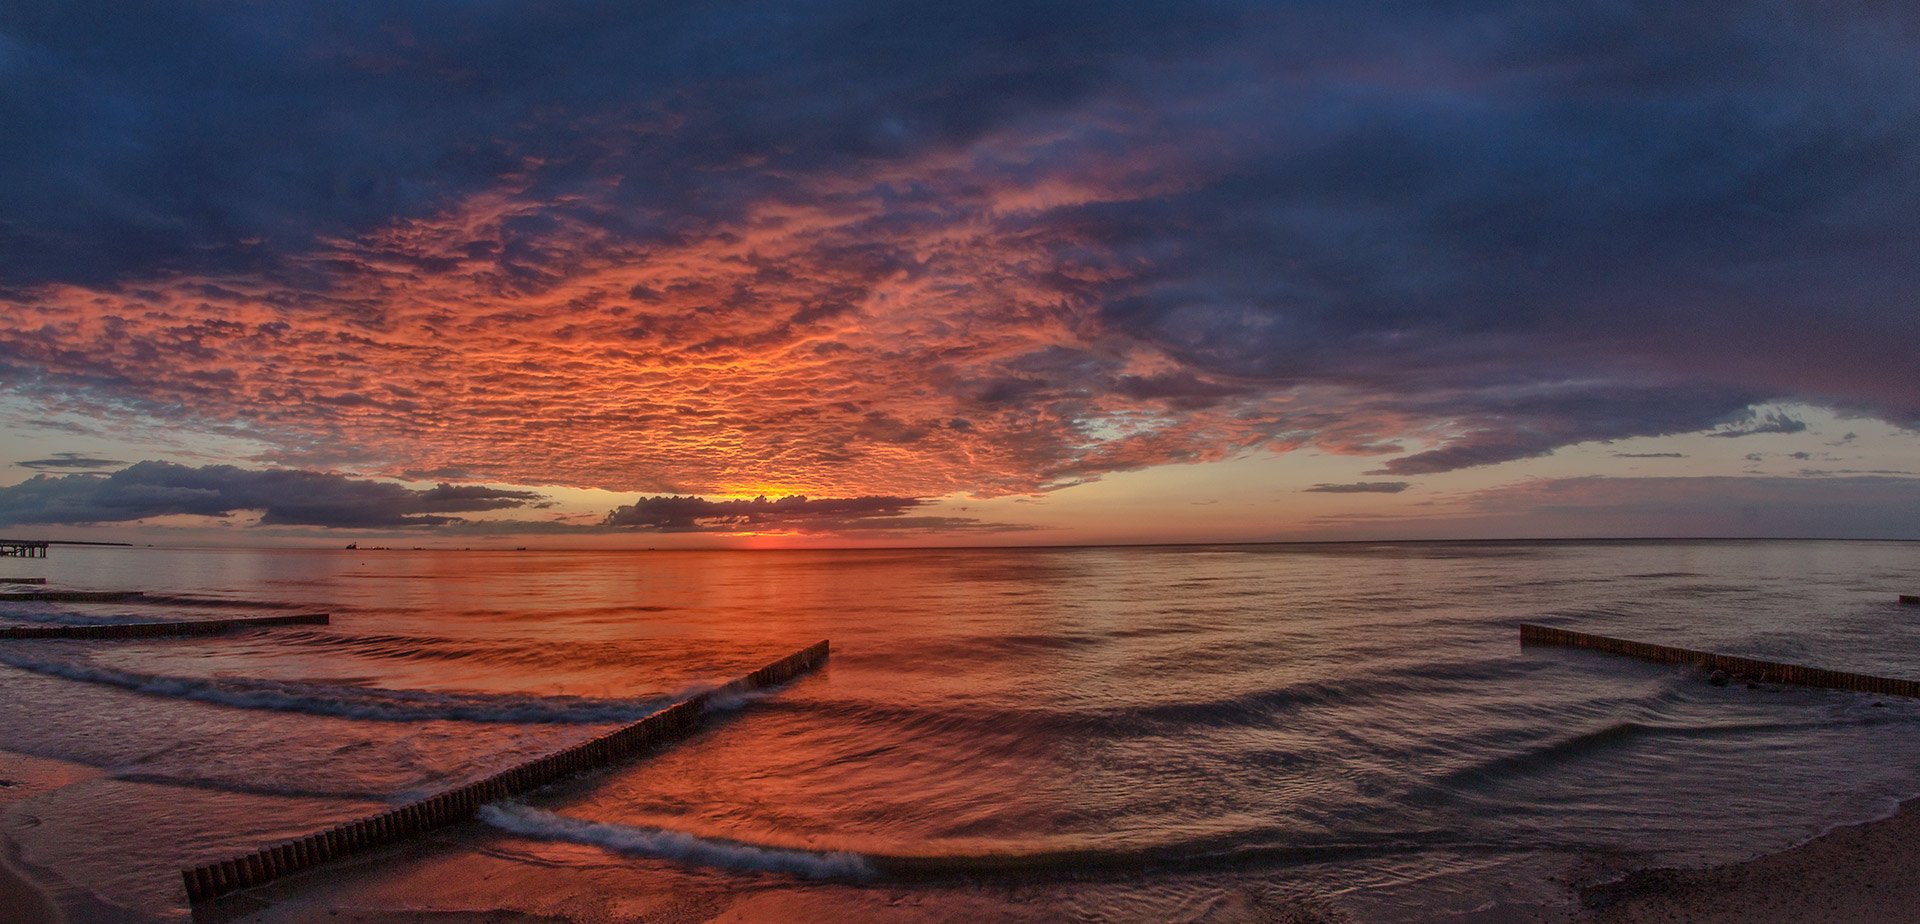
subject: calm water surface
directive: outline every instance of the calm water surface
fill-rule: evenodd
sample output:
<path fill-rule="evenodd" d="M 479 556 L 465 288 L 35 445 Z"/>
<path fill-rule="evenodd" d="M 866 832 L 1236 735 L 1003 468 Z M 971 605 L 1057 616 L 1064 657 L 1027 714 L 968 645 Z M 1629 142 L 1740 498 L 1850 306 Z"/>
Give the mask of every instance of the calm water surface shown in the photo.
<path fill-rule="evenodd" d="M 1496 902 L 1563 905 L 1567 886 L 1644 865 L 1718 862 L 1784 847 L 1833 826 L 1878 816 L 1920 788 L 1920 705 L 1848 693 L 1708 686 L 1695 672 L 1578 652 L 1519 647 L 1515 626 L 1530 620 L 1686 646 L 1900 676 L 1920 676 L 1920 612 L 1893 604 L 1895 592 L 1920 590 L 1920 546 L 1899 543 L 1652 542 L 713 553 L 56 550 L 48 561 L 4 563 L 65 585 L 192 597 L 163 606 L 0 604 L 0 622 L 44 622 L 265 613 L 262 603 L 333 613 L 333 624 L 184 640 L 0 643 L 0 757 L 35 785 L 0 814 L 13 860 L 81 920 L 185 920 L 177 869 L 339 822 L 584 738 L 824 637 L 835 645 L 828 669 L 722 717 L 694 738 L 650 759 L 550 789 L 413 848 L 272 888 L 259 918 L 300 917 L 328 909 L 497 909 L 574 918 L 938 920 L 965 916 L 1102 919 L 1259 918 L 1295 895 L 1313 895 L 1360 920 L 1415 921 L 1484 911 Z"/>

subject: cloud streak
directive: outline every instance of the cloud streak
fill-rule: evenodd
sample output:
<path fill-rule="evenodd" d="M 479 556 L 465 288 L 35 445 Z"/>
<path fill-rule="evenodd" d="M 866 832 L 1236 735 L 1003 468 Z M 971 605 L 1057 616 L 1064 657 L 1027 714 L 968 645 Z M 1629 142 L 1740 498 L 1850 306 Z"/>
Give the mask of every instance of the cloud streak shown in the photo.
<path fill-rule="evenodd" d="M 19 461 L 16 465 L 38 471 L 97 471 L 115 468 L 127 465 L 124 461 L 102 458 L 75 452 L 56 452 L 50 458 Z"/>
<path fill-rule="evenodd" d="M 1378 481 L 1376 482 L 1339 483 L 1322 483 L 1301 490 L 1308 493 L 1327 493 L 1342 494 L 1375 493 L 1397 494 L 1406 491 L 1411 485 L 1406 482 L 1397 482 Z"/>

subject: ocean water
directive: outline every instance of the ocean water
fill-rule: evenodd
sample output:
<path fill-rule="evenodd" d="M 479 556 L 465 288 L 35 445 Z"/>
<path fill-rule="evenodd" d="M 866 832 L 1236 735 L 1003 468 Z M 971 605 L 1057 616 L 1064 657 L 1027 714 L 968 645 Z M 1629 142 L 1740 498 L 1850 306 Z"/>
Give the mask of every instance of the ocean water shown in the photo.
<path fill-rule="evenodd" d="M 692 738 L 653 756 L 493 807 L 484 819 L 402 849 L 278 883 L 227 911 L 259 921 L 420 911 L 495 911 L 580 920 L 1262 920 L 1306 904 L 1367 922 L 1562 915 L 1574 886 L 1645 866 L 1723 862 L 1787 847 L 1833 826 L 1877 817 L 1920 790 L 1920 703 L 1850 693 L 1708 685 L 1697 672 L 1590 653 L 1519 646 L 1516 625 L 1531 620 L 1632 638 L 1894 676 L 1920 677 L 1920 610 L 1894 604 L 1896 592 L 1920 592 L 1920 544 L 1843 542 L 1552 542 L 784 552 L 536 552 L 57 549 L 46 561 L 0 563 L 72 587 L 143 590 L 172 599 L 135 604 L 0 603 L 0 623 L 331 611 L 334 624 L 159 641 L 0 641 L 0 774 L 17 783 L 0 816 L 11 863 L 48 889 L 75 920 L 188 920 L 177 870 L 353 818 L 598 733 L 825 637 L 835 649 L 826 669 L 715 718 Z"/>

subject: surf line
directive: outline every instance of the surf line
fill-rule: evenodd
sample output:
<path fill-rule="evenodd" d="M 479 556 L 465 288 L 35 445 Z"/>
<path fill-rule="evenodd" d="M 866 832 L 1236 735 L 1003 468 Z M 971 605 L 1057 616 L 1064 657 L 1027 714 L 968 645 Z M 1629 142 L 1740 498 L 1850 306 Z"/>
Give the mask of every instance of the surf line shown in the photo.
<path fill-rule="evenodd" d="M 1520 637 L 1522 645 L 1553 645 L 1586 649 L 1662 663 L 1690 665 L 1724 672 L 1731 678 L 1896 696 L 1920 698 L 1920 681 L 1882 677 L 1734 656 L 1632 641 L 1533 624 L 1521 624 Z"/>
<path fill-rule="evenodd" d="M 626 760 L 654 746 L 674 742 L 692 734 L 709 706 L 724 706 L 729 700 L 784 683 L 821 665 L 829 655 L 829 641 L 823 640 L 711 691 L 703 692 L 616 730 L 459 787 L 303 837 L 264 847 L 250 854 L 184 869 L 181 874 L 190 903 L 206 901 L 345 857 L 385 847 L 474 819 L 483 805 L 508 799 L 571 776 Z"/>
<path fill-rule="evenodd" d="M 0 627 L 0 639 L 37 639 L 56 638 L 79 639 L 106 638 L 139 638 L 217 634 L 232 630 L 264 626 L 308 624 L 328 625 L 331 617 L 326 612 L 290 615 L 163 622 L 136 622 L 39 626 Z"/>

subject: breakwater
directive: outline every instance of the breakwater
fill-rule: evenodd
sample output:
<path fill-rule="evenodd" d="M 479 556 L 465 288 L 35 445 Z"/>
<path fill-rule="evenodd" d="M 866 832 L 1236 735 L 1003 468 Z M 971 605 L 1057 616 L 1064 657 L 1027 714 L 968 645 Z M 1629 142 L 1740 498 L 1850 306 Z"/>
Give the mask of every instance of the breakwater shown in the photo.
<path fill-rule="evenodd" d="M 722 687 L 698 695 L 615 730 L 478 780 L 363 818 L 236 857 L 182 870 L 182 879 L 190 902 L 204 901 L 352 855 L 386 847 L 473 819 L 483 805 L 508 799 L 571 776 L 623 761 L 651 748 L 680 739 L 691 733 L 716 697 L 737 696 L 781 684 L 826 662 L 830 643 L 822 641 L 765 666 Z"/>
<path fill-rule="evenodd" d="M 1920 681 L 1882 677 L 1633 641 L 1532 624 L 1523 624 L 1520 628 L 1521 644 L 1550 645 L 1588 649 L 1660 663 L 1681 664 L 1722 671 L 1734 678 L 1757 682 L 1768 682 L 1905 697 L 1920 697 Z"/>
<path fill-rule="evenodd" d="M 0 639 L 112 639 L 207 635 L 248 628 L 284 625 L 325 625 L 331 621 L 328 613 L 311 613 L 290 615 L 162 622 L 130 622 L 83 625 L 23 626 L 0 627 Z"/>

